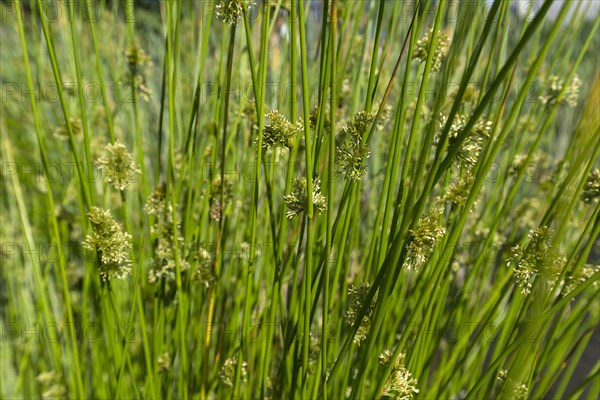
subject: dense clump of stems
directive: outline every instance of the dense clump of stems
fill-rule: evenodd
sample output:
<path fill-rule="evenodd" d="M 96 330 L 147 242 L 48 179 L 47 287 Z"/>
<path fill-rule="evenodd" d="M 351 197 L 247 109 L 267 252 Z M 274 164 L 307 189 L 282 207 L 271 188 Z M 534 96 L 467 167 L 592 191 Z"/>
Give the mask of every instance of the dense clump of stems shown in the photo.
<path fill-rule="evenodd" d="M 0 325 L 8 327 L 0 344 L 0 397 L 337 399 L 352 398 L 574 398 L 599 396 L 598 365 L 586 368 L 578 364 L 592 344 L 599 322 L 600 269 L 598 260 L 600 171 L 600 83 L 597 36 L 600 20 L 587 2 L 543 3 L 515 14 L 510 2 L 416 2 L 409 7 L 400 2 L 261 0 L 219 0 L 212 2 L 160 2 L 154 11 L 129 0 L 113 5 L 65 0 L 61 15 L 49 16 L 50 2 L 16 0 L 1 4 L 3 102 L 0 121 L 3 168 L 0 291 Z"/>

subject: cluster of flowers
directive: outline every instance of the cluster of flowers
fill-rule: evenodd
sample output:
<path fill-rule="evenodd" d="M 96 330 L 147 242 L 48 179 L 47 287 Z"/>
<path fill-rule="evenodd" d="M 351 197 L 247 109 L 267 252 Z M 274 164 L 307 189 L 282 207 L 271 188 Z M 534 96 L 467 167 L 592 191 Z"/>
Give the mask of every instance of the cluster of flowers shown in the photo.
<path fill-rule="evenodd" d="M 355 114 L 350 122 L 341 128 L 339 138 L 341 144 L 337 147 L 336 155 L 337 173 L 347 179 L 354 181 L 360 181 L 366 172 L 365 160 L 370 156 L 368 145 L 362 140 L 374 119 L 374 115 L 363 111 Z"/>
<path fill-rule="evenodd" d="M 442 213 L 442 208 L 437 208 L 421 217 L 415 228 L 408 231 L 408 235 L 405 246 L 407 251 L 406 262 L 407 269 L 412 270 L 416 270 L 426 263 L 438 242 L 446 234 L 446 228 L 441 225 L 439 221 Z"/>
<path fill-rule="evenodd" d="M 563 258 L 556 247 L 551 244 L 551 240 L 552 230 L 547 227 L 540 227 L 530 232 L 528 236 L 531 240 L 525 248 L 518 244 L 511 249 L 512 254 L 507 261 L 508 266 L 513 265 L 514 277 L 523 294 L 529 294 L 532 288 L 534 279 L 539 275 L 545 278 L 550 284 L 554 285 L 560 275 L 563 263 Z"/>
<path fill-rule="evenodd" d="M 437 40 L 433 47 L 434 47 L 431 68 L 432 73 L 441 69 L 443 59 L 447 56 L 450 46 L 450 39 L 446 32 L 440 30 L 438 33 Z M 417 42 L 411 58 L 423 63 L 426 62 L 430 47 L 432 46 L 432 36 L 433 30 L 431 27 Z"/>
<path fill-rule="evenodd" d="M 210 194 L 210 202 L 211 206 L 209 215 L 212 220 L 219 222 L 225 213 L 227 208 L 227 205 L 233 197 L 233 182 L 228 176 L 224 176 L 223 182 L 220 177 L 222 176 L 218 175 L 211 181 Z M 221 191 L 223 191 L 223 204 L 221 204 Z"/>
<path fill-rule="evenodd" d="M 223 365 L 219 374 L 219 377 L 223 384 L 231 388 L 234 386 L 235 372 L 237 368 L 238 360 L 236 357 L 226 359 Z M 247 382 L 247 362 L 243 361 L 241 365 L 240 376 L 241 382 Z"/>
<path fill-rule="evenodd" d="M 237 21 L 244 11 L 250 7 L 254 4 L 252 1 L 242 0 L 220 0 L 217 4 L 215 8 L 217 17 L 227 24 L 231 25 L 235 25 Z"/>
<path fill-rule="evenodd" d="M 564 81 L 554 75 L 550 75 L 545 81 L 543 85 L 543 92 L 540 94 L 539 99 L 542 104 L 548 107 L 552 107 L 558 102 L 559 94 L 562 92 L 565 85 Z M 559 104 L 566 104 L 568 107 L 573 108 L 577 106 L 580 89 L 582 85 L 582 82 L 578 75 L 575 74 L 568 87 L 564 89 L 564 95 Z"/>
<path fill-rule="evenodd" d="M 144 211 L 148 214 L 156 217 L 156 221 L 151 228 L 151 233 L 156 239 L 156 245 L 154 250 L 155 256 L 155 261 L 153 266 L 148 273 L 148 282 L 152 284 L 158 282 L 161 278 L 170 281 L 174 281 L 176 276 L 176 267 L 175 246 L 178 246 L 179 254 L 178 258 L 180 271 L 184 271 L 188 270 L 190 266 L 183 256 L 184 245 L 183 239 L 178 230 L 174 229 L 173 208 L 171 204 L 167 202 L 165 197 L 166 193 L 164 186 L 158 186 L 149 196 Z M 179 227 L 179 222 L 175 220 L 177 228 Z"/>
<path fill-rule="evenodd" d="M 600 197 L 600 169 L 593 169 L 590 173 L 584 185 L 583 192 L 582 190 L 581 198 L 584 203 L 591 203 L 598 200 Z"/>
<path fill-rule="evenodd" d="M 137 181 L 136 175 L 141 174 L 140 166 L 134 160 L 132 154 L 128 152 L 127 147 L 118 141 L 113 144 L 106 145 L 106 156 L 99 158 L 96 162 L 99 169 L 102 170 L 104 176 L 108 183 L 118 190 L 124 190 L 133 183 Z"/>
<path fill-rule="evenodd" d="M 442 203 L 448 203 L 456 206 L 465 204 L 470 192 L 473 185 L 474 179 L 474 175 L 467 173 L 460 177 L 456 180 L 450 183 L 446 189 L 444 194 L 442 198 Z"/>
<path fill-rule="evenodd" d="M 502 384 L 506 383 L 505 394 L 516 400 L 524 400 L 528 398 L 528 390 L 527 386 L 523 383 L 519 383 L 509 378 L 507 379 L 508 372 L 502 368 L 497 376 L 497 380 Z"/>
<path fill-rule="evenodd" d="M 152 65 L 152 60 L 145 50 L 137 46 L 132 46 L 128 48 L 124 52 L 127 60 L 128 68 L 126 84 L 131 85 L 139 91 L 145 101 L 149 101 L 151 94 L 152 94 L 150 90 L 146 85 L 146 72 Z"/>
<path fill-rule="evenodd" d="M 400 353 L 394 361 L 392 351 L 388 349 L 379 355 L 380 365 L 387 368 L 392 362 L 392 370 L 385 383 L 383 394 L 384 396 L 402 400 L 407 400 L 412 399 L 415 394 L 419 393 L 419 389 L 417 388 L 418 382 L 407 369 L 404 362 L 405 354 Z"/>
<path fill-rule="evenodd" d="M 348 307 L 345 314 L 345 320 L 348 325 L 353 326 L 363 306 L 366 302 L 370 287 L 370 283 L 360 283 L 358 286 L 350 285 L 348 292 Z M 378 295 L 377 292 L 369 305 L 368 305 L 366 314 L 360 322 L 357 332 L 352 341 L 359 346 L 366 338 L 371 328 L 371 321 L 374 313 Z"/>
<path fill-rule="evenodd" d="M 123 279 L 131 274 L 131 262 L 130 255 L 132 248 L 131 239 L 131 235 L 124 231 L 122 225 L 116 222 L 113 218 L 109 210 L 105 210 L 94 206 L 87 214 L 92 226 L 92 231 L 87 237 L 83 243 L 84 248 L 92 251 L 96 250 L 100 262 L 99 269 L 102 280 L 106 281 L 112 278 Z"/>
<path fill-rule="evenodd" d="M 66 387 L 62 382 L 63 380 L 60 374 L 53 371 L 47 371 L 41 373 L 36 377 L 36 381 L 40 384 L 43 390 L 41 396 L 42 399 L 61 399 L 66 398 L 67 394 Z"/>
<path fill-rule="evenodd" d="M 585 282 L 600 269 L 600 265 L 586 264 L 579 269 L 575 271 L 571 271 L 569 276 L 566 281 L 566 291 L 569 292 L 575 289 L 576 287 Z M 596 289 L 600 288 L 600 281 L 596 280 L 592 285 L 593 288 Z"/>
<path fill-rule="evenodd" d="M 59 139 L 57 140 L 65 141 L 69 140 L 69 136 L 68 129 L 66 123 L 64 123 L 55 129 L 53 134 L 54 138 Z M 82 132 L 82 123 L 81 119 L 72 117 L 68 119 L 74 137 L 79 136 Z"/>
<path fill-rule="evenodd" d="M 519 153 L 521 154 L 516 154 L 511 165 L 507 168 L 507 175 L 517 177 L 519 173 L 521 173 L 529 167 L 535 167 L 542 161 L 539 155 L 535 154 L 529 157 L 529 161 L 527 164 L 528 154 Z"/>
<path fill-rule="evenodd" d="M 93 231 L 85 238 L 82 244 L 85 249 L 97 252 L 99 263 L 99 270 L 102 281 L 107 281 L 113 278 L 123 279 L 131 274 L 131 266 L 132 236 L 126 232 L 121 224 L 115 221 L 109 210 L 96 207 L 92 207 L 87 214 Z M 106 155 L 98 159 L 96 163 L 103 172 L 106 182 L 118 190 L 123 191 L 134 182 L 133 176 L 142 172 L 139 167 L 133 160 L 133 157 L 122 143 L 118 142 L 106 145 Z"/>
<path fill-rule="evenodd" d="M 493 123 L 482 118 L 478 120 L 462 143 L 456 155 L 456 163 L 460 166 L 466 169 L 472 169 L 476 164 L 482 149 L 485 140 L 490 137 L 491 130 Z M 458 138 L 464 130 L 469 121 L 470 117 L 466 115 L 458 114 L 452 122 L 448 136 L 448 146 L 451 147 L 455 144 Z M 439 130 L 434 140 L 433 144 L 437 146 L 441 145 L 440 140 L 442 131 L 447 122 L 447 117 L 440 114 L 439 126 Z"/>
<path fill-rule="evenodd" d="M 284 148 L 291 149 L 294 137 L 304 128 L 301 122 L 292 123 L 286 119 L 286 117 L 278 111 L 274 110 L 265 115 L 270 119 L 271 123 L 264 128 L 263 131 L 262 147 L 264 151 L 275 148 Z"/>
<path fill-rule="evenodd" d="M 298 215 L 306 212 L 308 204 L 308 197 L 307 182 L 305 177 L 299 177 L 301 178 L 296 178 L 290 193 L 284 196 L 284 202 L 286 206 L 286 215 L 288 219 L 291 219 Z M 327 208 L 327 204 L 325 196 L 322 195 L 320 187 L 320 179 L 316 177 L 313 181 L 312 190 L 312 194 L 313 210 L 316 212 L 324 212 Z"/>
<path fill-rule="evenodd" d="M 171 365 L 171 358 L 169 353 L 168 352 L 164 352 L 157 357 L 157 360 L 158 372 L 161 373 L 167 372 L 170 369 Z"/>
<path fill-rule="evenodd" d="M 212 268 L 213 262 L 213 258 L 211 254 L 205 249 L 201 247 L 194 257 L 194 260 L 199 264 L 193 275 L 192 279 L 198 282 L 202 285 L 208 288 L 215 279 L 215 277 Z"/>

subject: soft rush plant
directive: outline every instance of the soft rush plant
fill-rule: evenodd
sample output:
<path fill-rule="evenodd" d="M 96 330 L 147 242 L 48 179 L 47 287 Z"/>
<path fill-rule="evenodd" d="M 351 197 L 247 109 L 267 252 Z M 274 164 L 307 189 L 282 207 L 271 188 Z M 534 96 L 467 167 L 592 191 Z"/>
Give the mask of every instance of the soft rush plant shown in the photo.
<path fill-rule="evenodd" d="M 454 2 L 237 0 L 156 2 L 154 11 L 132 1 L 0 1 L 2 48 L 2 210 L 0 290 L 0 398 L 181 399 L 538 398 L 597 398 L 600 394 L 600 364 L 595 347 L 600 323 L 600 216 L 600 75 L 597 8 L 589 1 L 544 2 L 515 12 L 509 1 Z M 580 362 L 589 351 L 596 356 L 592 364 Z"/>

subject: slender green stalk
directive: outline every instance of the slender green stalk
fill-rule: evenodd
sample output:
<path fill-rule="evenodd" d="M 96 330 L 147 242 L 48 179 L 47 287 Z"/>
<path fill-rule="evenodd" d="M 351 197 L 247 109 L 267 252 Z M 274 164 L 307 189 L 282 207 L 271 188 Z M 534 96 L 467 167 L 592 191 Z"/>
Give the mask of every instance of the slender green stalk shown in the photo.
<path fill-rule="evenodd" d="M 323 268 L 323 280 L 324 284 L 323 295 L 323 310 L 321 343 L 322 395 L 325 400 L 327 397 L 327 386 L 326 388 L 328 359 L 327 352 L 329 321 L 328 316 L 329 312 L 330 274 L 330 261 L 333 256 L 333 232 L 332 219 L 334 203 L 335 189 L 334 183 L 335 155 L 335 126 L 337 102 L 336 86 L 337 72 L 336 74 L 337 55 L 335 50 L 337 49 L 337 10 L 335 0 L 332 0 L 331 4 L 329 57 L 330 63 L 330 115 L 328 167 L 327 190 L 326 241 L 325 248 L 326 258 Z"/>

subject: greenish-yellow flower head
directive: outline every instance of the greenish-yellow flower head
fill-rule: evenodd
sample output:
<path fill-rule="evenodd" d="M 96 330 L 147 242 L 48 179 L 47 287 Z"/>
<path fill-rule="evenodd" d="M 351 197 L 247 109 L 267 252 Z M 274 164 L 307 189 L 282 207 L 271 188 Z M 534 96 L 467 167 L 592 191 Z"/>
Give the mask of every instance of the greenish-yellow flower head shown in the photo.
<path fill-rule="evenodd" d="M 109 210 L 93 207 L 87 214 L 92 227 L 92 232 L 88 235 L 83 243 L 83 247 L 89 250 L 96 250 L 100 263 L 99 268 L 101 277 L 104 282 L 113 278 L 123 279 L 131 274 L 131 261 L 130 257 L 132 248 L 132 236 L 123 230 L 122 225 L 114 220 Z"/>
<path fill-rule="evenodd" d="M 557 103 L 566 105 L 570 108 L 573 108 L 577 106 L 580 89 L 582 85 L 582 81 L 576 73 L 569 84 L 565 89 L 565 82 L 557 76 L 553 75 L 549 76 L 543 83 L 542 92 L 539 97 L 540 102 L 547 107 L 551 107 L 557 104 Z M 559 96 L 563 89 L 564 87 L 564 94 L 559 102 Z"/>
<path fill-rule="evenodd" d="M 437 40 L 434 46 L 431 68 L 431 72 L 435 72 L 441 70 L 442 62 L 446 57 L 450 47 L 450 39 L 446 32 L 440 30 L 438 33 Z M 427 60 L 429 49 L 432 45 L 432 37 L 433 29 L 429 29 L 417 42 L 412 57 L 413 59 L 423 63 Z"/>
<path fill-rule="evenodd" d="M 590 173 L 586 180 L 581 196 L 582 201 L 585 203 L 592 203 L 596 201 L 600 198 L 600 169 L 593 169 Z"/>
<path fill-rule="evenodd" d="M 454 160 L 456 164 L 465 169 L 470 170 L 475 166 L 481 153 L 484 143 L 490 136 L 493 122 L 480 118 L 462 142 Z M 466 115 L 457 114 L 452 122 L 448 135 L 448 148 L 452 147 L 457 142 L 459 137 L 469 122 L 470 117 Z M 439 129 L 433 142 L 434 145 L 441 146 L 441 134 L 447 122 L 447 117 L 444 115 L 440 115 L 439 124 Z"/>
<path fill-rule="evenodd" d="M 238 363 L 238 359 L 234 357 L 226 359 L 223 365 L 219 374 L 219 378 L 223 384 L 233 389 L 236 369 Z M 245 383 L 247 380 L 247 362 L 243 361 L 240 370 L 240 377 L 241 381 Z"/>
<path fill-rule="evenodd" d="M 348 306 L 344 317 L 347 324 L 353 326 L 362 308 L 366 303 L 371 284 L 363 282 L 356 286 L 354 285 L 350 285 L 347 298 Z M 364 317 L 359 323 L 358 329 L 352 341 L 359 346 L 366 338 L 371 328 L 371 323 L 377 300 L 377 292 L 367 307 L 367 311 Z"/>
<path fill-rule="evenodd" d="M 360 181 L 366 172 L 365 160 L 371 155 L 367 145 L 363 140 L 365 133 L 369 130 L 374 119 L 374 115 L 361 111 L 354 116 L 350 122 L 341 128 L 339 138 L 340 143 L 337 147 L 336 154 L 336 169 L 338 174 L 352 181 Z"/>
<path fill-rule="evenodd" d="M 74 138 L 80 137 L 83 130 L 82 122 L 81 119 L 70 117 L 69 120 L 69 124 L 71 128 Z M 55 129 L 54 133 L 54 137 L 59 140 L 64 141 L 69 141 L 69 134 L 67 125 L 64 123 Z"/>
<path fill-rule="evenodd" d="M 415 394 L 419 393 L 419 389 L 417 388 L 418 382 L 407 369 L 404 362 L 405 354 L 400 353 L 394 361 L 393 356 L 393 352 L 387 348 L 379 357 L 379 362 L 382 367 L 386 367 L 392 364 L 392 368 L 390 374 L 387 378 L 383 392 L 383 396 L 390 397 L 395 399 L 408 400 L 413 398 Z"/>
<path fill-rule="evenodd" d="M 563 258 L 556 247 L 551 243 L 552 235 L 552 231 L 549 227 L 542 226 L 530 232 L 528 236 L 530 240 L 527 246 L 523 247 L 518 244 L 512 247 L 512 254 L 507 261 L 507 266 L 513 266 L 513 275 L 517 284 L 521 289 L 521 293 L 526 294 L 530 293 L 536 277 L 541 276 L 552 284 L 556 283 L 561 271 L 563 263 Z"/>
<path fill-rule="evenodd" d="M 183 236 L 179 233 L 180 223 L 177 215 L 174 221 L 173 210 L 173 206 L 167 200 L 165 196 L 166 191 L 164 186 L 159 186 L 149 195 L 144 209 L 148 214 L 156 217 L 156 221 L 151 228 L 151 234 L 156 240 L 154 250 L 154 262 L 152 267 L 148 273 L 148 282 L 152 284 L 156 283 L 161 280 L 170 281 L 175 281 L 176 275 L 177 262 L 179 262 L 180 271 L 186 271 L 191 267 L 184 257 L 184 241 Z M 178 246 L 178 255 L 175 254 L 175 246 Z"/>
<path fill-rule="evenodd" d="M 253 5 L 253 2 L 245 0 L 220 0 L 216 6 L 216 13 L 217 17 L 227 24 L 231 25 L 235 25 L 240 17 L 241 17 L 245 9 Z"/>
<path fill-rule="evenodd" d="M 263 131 L 262 146 L 263 150 L 266 150 L 276 148 L 284 148 L 291 149 L 295 136 L 303 129 L 303 125 L 300 123 L 292 123 L 282 114 L 279 111 L 275 110 L 270 112 L 266 115 L 270 122 L 270 124 L 264 127 Z"/>
<path fill-rule="evenodd" d="M 102 170 L 105 180 L 117 190 L 125 190 L 138 180 L 137 175 L 141 174 L 141 170 L 139 166 L 134 160 L 132 154 L 128 152 L 126 146 L 117 140 L 114 144 L 107 144 L 105 155 L 97 160 L 98 168 Z"/>
<path fill-rule="evenodd" d="M 416 270 L 421 266 L 425 264 L 439 241 L 446 234 L 446 228 L 441 225 L 439 221 L 442 209 L 434 209 L 433 211 L 424 215 L 419 221 L 415 228 L 408 231 L 408 235 L 405 246 L 407 251 L 406 262 L 407 269 L 412 270 Z"/>
<path fill-rule="evenodd" d="M 306 178 L 300 177 L 295 180 L 293 187 L 290 193 L 284 196 L 284 202 L 286 206 L 286 215 L 288 219 L 291 219 L 298 215 L 306 212 L 308 208 L 308 194 Z M 312 191 L 313 210 L 318 213 L 326 211 L 327 207 L 326 197 L 321 194 L 319 177 L 313 180 Z"/>

